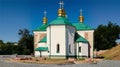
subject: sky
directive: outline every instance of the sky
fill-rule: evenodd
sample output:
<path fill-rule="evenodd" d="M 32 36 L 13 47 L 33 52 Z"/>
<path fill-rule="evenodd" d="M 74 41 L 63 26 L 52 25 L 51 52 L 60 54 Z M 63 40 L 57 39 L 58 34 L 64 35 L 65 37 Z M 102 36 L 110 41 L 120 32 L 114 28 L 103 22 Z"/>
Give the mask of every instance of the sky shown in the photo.
<path fill-rule="evenodd" d="M 42 23 L 43 13 L 45 9 L 47 12 L 48 23 L 49 23 L 53 20 L 57 18 L 57 11 L 59 8 L 59 4 L 58 4 L 60 0 L 0 0 L 0 40 L 3 40 L 5 42 L 17 42 L 19 40 L 20 36 L 18 34 L 19 29 L 25 29 L 23 28 L 29 29 L 32 34 L 32 31 L 41 25 Z M 97 28 L 98 25 L 103 24 L 105 25 L 110 21 L 119 25 L 120 25 L 120 0 L 62 0 L 64 3 L 64 8 L 68 17 L 69 21 L 73 22 L 71 23 L 76 23 L 80 14 L 80 9 L 84 10 L 83 11 L 84 21 L 84 23 L 94 28 Z"/>

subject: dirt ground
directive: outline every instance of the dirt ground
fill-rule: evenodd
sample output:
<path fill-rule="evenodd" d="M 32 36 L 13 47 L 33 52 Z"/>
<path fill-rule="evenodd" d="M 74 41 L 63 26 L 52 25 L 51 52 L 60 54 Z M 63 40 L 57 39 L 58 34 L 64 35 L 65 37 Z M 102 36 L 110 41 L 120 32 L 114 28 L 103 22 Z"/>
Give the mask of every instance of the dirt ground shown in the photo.
<path fill-rule="evenodd" d="M 81 59 L 77 60 L 79 59 L 75 59 L 71 58 L 67 60 L 65 59 L 53 59 L 39 58 L 11 58 L 13 59 L 9 59 L 9 61 L 16 62 L 29 63 L 43 64 L 77 64 L 90 63 L 96 63 L 103 60 L 104 59 L 93 59 L 89 58 Z"/>

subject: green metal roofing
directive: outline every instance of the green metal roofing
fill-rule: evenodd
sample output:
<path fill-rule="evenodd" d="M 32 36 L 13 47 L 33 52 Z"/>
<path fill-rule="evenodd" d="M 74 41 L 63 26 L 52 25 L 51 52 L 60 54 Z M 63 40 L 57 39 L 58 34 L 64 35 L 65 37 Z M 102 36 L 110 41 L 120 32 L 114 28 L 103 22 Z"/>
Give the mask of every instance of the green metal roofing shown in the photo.
<path fill-rule="evenodd" d="M 48 47 L 39 47 L 34 50 L 36 51 L 48 51 Z"/>
<path fill-rule="evenodd" d="M 52 25 L 72 25 L 67 18 L 63 17 L 56 17 L 58 18 L 54 20 L 49 24 Z"/>
<path fill-rule="evenodd" d="M 88 41 L 77 33 L 75 33 L 75 42 L 79 42 L 88 43 Z"/>
<path fill-rule="evenodd" d="M 43 24 L 35 30 L 33 31 L 46 31 L 46 29 L 48 25 L 47 24 Z"/>
<path fill-rule="evenodd" d="M 43 42 L 47 42 L 47 36 L 46 36 L 42 38 L 43 39 L 39 41 L 39 43 Z"/>
<path fill-rule="evenodd" d="M 83 23 L 82 23 L 79 22 L 72 25 L 76 27 L 76 30 L 95 30 L 89 26 L 88 26 Z"/>

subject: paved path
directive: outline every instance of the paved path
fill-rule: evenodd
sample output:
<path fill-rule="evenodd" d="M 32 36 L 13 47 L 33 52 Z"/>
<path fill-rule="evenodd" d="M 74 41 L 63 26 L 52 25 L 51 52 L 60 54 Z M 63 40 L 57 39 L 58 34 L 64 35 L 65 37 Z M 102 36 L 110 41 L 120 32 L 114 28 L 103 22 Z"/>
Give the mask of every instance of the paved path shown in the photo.
<path fill-rule="evenodd" d="M 5 61 L 9 58 L 11 57 L 8 56 L 0 56 L 0 67 L 120 67 L 120 61 L 106 60 L 99 62 L 96 64 L 89 64 L 91 63 L 87 64 L 68 64 L 64 65 L 50 64 L 34 64 L 30 63 L 32 64 L 28 63 L 23 63 L 15 62 Z"/>
<path fill-rule="evenodd" d="M 120 61 L 116 61 L 108 60 L 103 61 L 96 64 L 70 64 L 64 65 L 50 64 L 36 64 L 24 63 L 10 62 L 1 60 L 0 63 L 0 67 L 120 67 Z"/>

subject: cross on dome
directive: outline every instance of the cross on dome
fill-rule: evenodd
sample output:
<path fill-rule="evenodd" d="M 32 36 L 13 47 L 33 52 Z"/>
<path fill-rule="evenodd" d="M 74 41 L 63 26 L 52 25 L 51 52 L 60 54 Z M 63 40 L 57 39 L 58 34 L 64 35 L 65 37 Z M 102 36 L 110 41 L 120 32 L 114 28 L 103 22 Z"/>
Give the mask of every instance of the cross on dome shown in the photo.
<path fill-rule="evenodd" d="M 84 16 L 82 15 L 82 11 L 84 10 L 80 9 L 80 12 L 79 21 L 83 23 L 84 21 Z"/>
<path fill-rule="evenodd" d="M 82 14 L 83 10 L 81 8 L 80 10 L 80 16 L 82 16 Z"/>
<path fill-rule="evenodd" d="M 64 5 L 63 1 L 60 1 L 59 5 L 60 3 L 60 9 L 63 9 Z"/>
<path fill-rule="evenodd" d="M 42 19 L 43 24 L 47 24 L 47 20 L 46 13 L 48 12 L 44 11 L 44 15 L 43 20 Z"/>
<path fill-rule="evenodd" d="M 46 17 L 47 12 L 45 10 L 44 13 L 44 17 Z"/>

